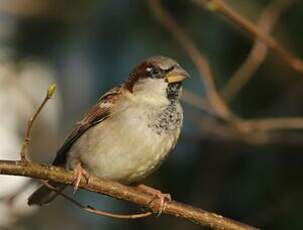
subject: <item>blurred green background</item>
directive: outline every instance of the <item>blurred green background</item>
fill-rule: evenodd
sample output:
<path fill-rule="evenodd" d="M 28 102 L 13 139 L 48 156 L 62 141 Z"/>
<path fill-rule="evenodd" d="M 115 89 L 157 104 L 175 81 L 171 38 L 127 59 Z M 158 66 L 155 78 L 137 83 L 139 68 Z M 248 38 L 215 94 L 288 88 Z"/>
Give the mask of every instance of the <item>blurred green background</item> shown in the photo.
<path fill-rule="evenodd" d="M 61 108 L 59 128 L 59 136 L 52 146 L 48 146 L 48 140 L 44 140 L 43 145 L 32 149 L 32 159 L 51 163 L 57 149 L 73 125 L 92 104 L 107 90 L 125 80 L 133 67 L 144 58 L 155 55 L 164 55 L 176 59 L 191 75 L 191 79 L 185 83 L 185 89 L 203 97 L 206 93 L 198 72 L 186 53 L 170 34 L 155 18 L 148 5 L 148 1 L 123 0 L 125 1 L 70 0 L 11 0 L 0 2 L 0 55 L 5 62 L 18 63 L 27 59 L 34 59 L 46 63 L 54 70 L 61 101 Z M 200 118 L 221 124 L 225 123 L 186 103 L 184 103 L 185 119 L 182 136 L 176 148 L 159 170 L 143 182 L 164 192 L 169 192 L 175 200 L 190 204 L 263 229 L 303 229 L 302 217 L 303 133 L 299 130 L 272 131 L 265 135 L 274 135 L 276 141 L 256 143 L 213 134 L 199 123 Z M 246 57 L 254 41 L 240 28 L 215 12 L 200 8 L 191 1 L 179 0 L 171 1 L 165 0 L 162 4 L 172 15 L 193 40 L 202 53 L 207 56 L 213 70 L 217 87 L 221 90 Z M 281 58 L 270 52 L 268 57 L 249 82 L 229 104 L 235 113 L 244 118 L 282 117 L 303 115 L 303 75 L 292 70 Z M 26 218 L 20 220 L 11 229 L 41 230 L 58 229 L 187 229 L 192 230 L 200 228 L 185 221 L 164 215 L 158 218 L 154 217 L 135 221 L 122 221 L 93 216 L 85 213 L 59 197 L 55 202 Z M 272 34 L 284 47 L 303 59 L 303 2 L 298 0 L 284 10 L 273 30 Z M 97 208 L 118 213 L 133 213 L 138 209 L 130 204 L 79 190 L 75 197 L 83 203 L 90 204 Z M 264 8 L 273 0 L 228 0 L 229 5 L 255 23 Z"/>

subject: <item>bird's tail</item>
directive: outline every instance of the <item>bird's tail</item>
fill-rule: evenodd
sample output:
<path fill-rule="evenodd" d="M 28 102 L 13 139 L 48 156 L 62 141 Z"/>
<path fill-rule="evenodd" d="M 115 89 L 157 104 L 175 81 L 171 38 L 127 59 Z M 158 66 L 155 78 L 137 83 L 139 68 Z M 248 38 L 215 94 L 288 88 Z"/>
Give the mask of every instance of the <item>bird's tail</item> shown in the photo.
<path fill-rule="evenodd" d="M 28 199 L 28 205 L 40 205 L 40 206 L 48 204 L 53 200 L 60 194 L 44 185 L 43 185 L 35 191 Z M 66 186 L 66 185 L 54 182 L 48 182 L 48 183 L 59 191 L 62 191 Z"/>

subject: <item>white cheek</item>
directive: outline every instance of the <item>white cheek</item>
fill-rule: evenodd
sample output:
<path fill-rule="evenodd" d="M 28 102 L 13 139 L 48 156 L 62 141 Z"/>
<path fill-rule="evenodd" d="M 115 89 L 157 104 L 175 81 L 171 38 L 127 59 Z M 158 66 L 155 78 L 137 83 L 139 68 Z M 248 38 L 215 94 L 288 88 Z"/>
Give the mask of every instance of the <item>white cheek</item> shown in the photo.
<path fill-rule="evenodd" d="M 135 85 L 133 90 L 133 94 L 137 97 L 137 101 L 141 101 L 145 103 L 150 103 L 154 105 L 164 105 L 169 103 L 169 102 L 166 96 L 166 92 L 168 84 L 163 80 L 165 79 L 154 79 L 146 78 L 148 79 L 139 80 Z"/>

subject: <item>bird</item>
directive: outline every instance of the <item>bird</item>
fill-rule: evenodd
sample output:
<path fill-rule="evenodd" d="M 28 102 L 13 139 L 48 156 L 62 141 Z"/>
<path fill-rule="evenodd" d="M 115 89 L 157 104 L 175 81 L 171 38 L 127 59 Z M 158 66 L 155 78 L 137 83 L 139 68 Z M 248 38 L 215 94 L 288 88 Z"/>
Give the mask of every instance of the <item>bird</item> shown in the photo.
<path fill-rule="evenodd" d="M 56 155 L 53 165 L 73 170 L 74 176 L 74 187 L 77 191 L 82 176 L 88 179 L 91 175 L 129 185 L 137 183 L 155 171 L 175 146 L 179 138 L 183 122 L 183 111 L 180 101 L 182 90 L 182 82 L 190 76 L 174 59 L 162 56 L 153 56 L 143 60 L 142 62 L 135 66 L 124 83 L 106 92 L 81 120 L 75 126 Z M 28 205 L 44 205 L 50 203 L 59 193 L 43 185 L 28 198 Z M 142 186 L 147 192 L 154 193 L 161 201 L 161 207 L 166 197 L 169 199 L 169 195 L 159 193 L 150 187 Z M 60 191 L 64 189 L 66 185 L 49 181 L 50 185 Z"/>

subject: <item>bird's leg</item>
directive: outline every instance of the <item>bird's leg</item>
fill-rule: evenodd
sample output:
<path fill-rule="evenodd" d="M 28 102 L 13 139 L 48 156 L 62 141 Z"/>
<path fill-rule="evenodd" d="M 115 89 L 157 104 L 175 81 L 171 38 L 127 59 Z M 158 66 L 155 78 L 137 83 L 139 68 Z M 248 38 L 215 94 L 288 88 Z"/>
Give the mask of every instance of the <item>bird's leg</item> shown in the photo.
<path fill-rule="evenodd" d="M 165 208 L 166 204 L 167 201 L 171 201 L 172 199 L 170 194 L 168 193 L 162 193 L 161 191 L 151 187 L 142 184 L 136 185 L 137 189 L 145 193 L 147 193 L 153 196 L 153 197 L 150 202 L 151 204 L 155 199 L 159 199 L 160 201 L 160 208 L 158 214 L 159 217 L 163 212 Z"/>
<path fill-rule="evenodd" d="M 85 169 L 84 170 L 80 161 L 77 161 L 74 165 L 73 169 L 74 179 L 73 183 L 74 187 L 74 193 L 78 190 L 81 179 L 83 176 L 86 180 L 88 184 L 89 183 L 90 175 Z"/>

